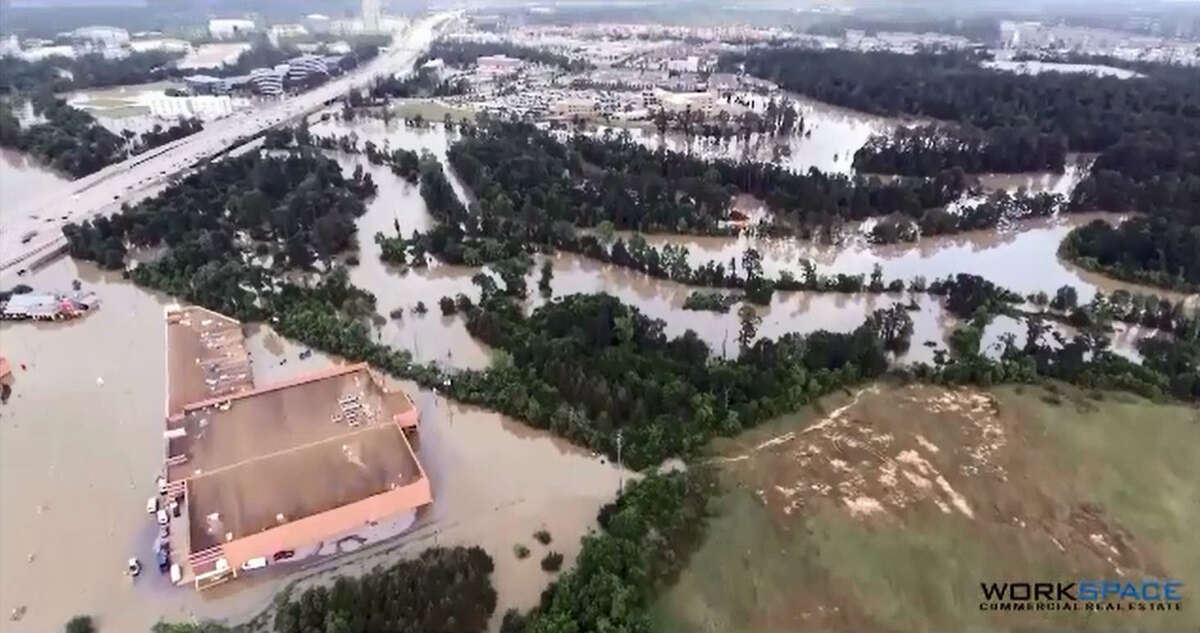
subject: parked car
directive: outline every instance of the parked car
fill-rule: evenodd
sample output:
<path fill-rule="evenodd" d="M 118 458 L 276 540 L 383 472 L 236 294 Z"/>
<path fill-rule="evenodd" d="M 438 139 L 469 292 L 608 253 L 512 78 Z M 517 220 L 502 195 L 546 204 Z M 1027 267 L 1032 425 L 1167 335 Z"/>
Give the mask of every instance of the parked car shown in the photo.
<path fill-rule="evenodd" d="M 273 560 L 278 561 L 287 560 L 293 558 L 295 554 L 294 550 L 283 550 L 276 552 L 273 556 Z"/>
<path fill-rule="evenodd" d="M 159 548 L 156 553 L 156 561 L 160 572 L 165 573 L 167 572 L 170 565 L 169 553 L 166 547 Z"/>
<path fill-rule="evenodd" d="M 266 557 L 257 557 L 245 561 L 241 566 L 242 569 L 246 571 L 254 570 L 263 568 L 268 565 L 268 561 Z"/>

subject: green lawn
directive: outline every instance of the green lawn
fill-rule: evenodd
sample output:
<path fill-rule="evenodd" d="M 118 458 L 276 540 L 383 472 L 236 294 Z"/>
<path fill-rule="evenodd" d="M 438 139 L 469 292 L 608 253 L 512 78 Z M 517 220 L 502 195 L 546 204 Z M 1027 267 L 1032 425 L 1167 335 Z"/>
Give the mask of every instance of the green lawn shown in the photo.
<path fill-rule="evenodd" d="M 1010 430 L 1008 445 L 995 457 L 1007 467 L 1006 478 L 957 478 L 943 470 L 974 507 L 974 517 L 940 511 L 932 502 L 916 503 L 885 516 L 853 517 L 836 501 L 822 499 L 786 516 L 765 506 L 758 491 L 769 490 L 782 462 L 754 457 L 720 466 L 724 492 L 713 504 L 717 513 L 706 540 L 676 584 L 662 596 L 655 608 L 656 625 L 663 631 L 932 630 L 1197 630 L 1200 610 L 1190 603 L 1190 587 L 1200 586 L 1200 539 L 1194 526 L 1200 525 L 1200 421 L 1196 410 L 1105 394 L 1099 402 L 1067 387 L 1062 389 L 1063 405 L 1043 402 L 1044 389 L 1003 387 L 991 391 Z M 1115 578 L 1114 570 L 1089 537 L 1097 532 L 1116 542 L 1122 554 L 1117 560 L 1128 579 L 1158 576 L 1184 580 L 1184 612 L 1159 614 L 994 613 L 980 611 L 980 581 L 1071 581 L 1080 577 Z M 899 435 L 916 430 L 950 453 L 954 427 L 953 418 L 917 419 L 895 405 L 895 388 L 883 387 L 850 409 L 851 416 L 869 421 L 871 429 Z M 718 455 L 737 456 L 768 438 L 799 431 L 849 399 L 840 396 L 820 411 L 804 411 L 715 446 Z"/>

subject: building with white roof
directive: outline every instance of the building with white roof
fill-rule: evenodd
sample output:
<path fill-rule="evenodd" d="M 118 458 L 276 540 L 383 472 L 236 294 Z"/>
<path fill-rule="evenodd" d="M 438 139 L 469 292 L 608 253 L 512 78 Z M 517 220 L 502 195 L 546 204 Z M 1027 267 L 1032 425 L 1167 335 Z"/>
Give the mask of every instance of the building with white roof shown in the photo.
<path fill-rule="evenodd" d="M 208 28 L 210 36 L 216 39 L 233 39 L 245 37 L 256 30 L 255 24 L 253 20 L 237 18 L 218 18 L 209 20 Z"/>
<path fill-rule="evenodd" d="M 126 29 L 108 26 L 87 26 L 75 29 L 69 33 L 69 37 L 74 40 L 87 42 L 104 47 L 118 47 L 130 42 L 129 33 Z"/>

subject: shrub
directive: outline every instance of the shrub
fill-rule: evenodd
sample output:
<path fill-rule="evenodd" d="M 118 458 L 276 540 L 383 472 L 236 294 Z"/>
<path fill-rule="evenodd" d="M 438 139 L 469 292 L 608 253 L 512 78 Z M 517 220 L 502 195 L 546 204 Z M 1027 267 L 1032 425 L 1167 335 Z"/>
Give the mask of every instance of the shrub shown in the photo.
<path fill-rule="evenodd" d="M 564 558 L 562 554 L 557 552 L 549 552 L 541 561 L 541 566 L 544 571 L 551 572 L 555 572 L 560 569 Z"/>
<path fill-rule="evenodd" d="M 527 558 L 530 554 L 530 549 L 523 544 L 518 543 L 513 546 L 513 551 L 515 556 L 519 559 L 523 559 Z"/>
<path fill-rule="evenodd" d="M 91 616 L 83 616 L 76 616 L 67 622 L 65 629 L 65 633 L 95 633 L 96 630 Z"/>
<path fill-rule="evenodd" d="M 550 533 L 544 529 L 540 529 L 533 534 L 534 539 L 543 545 L 548 545 L 552 539 Z"/>

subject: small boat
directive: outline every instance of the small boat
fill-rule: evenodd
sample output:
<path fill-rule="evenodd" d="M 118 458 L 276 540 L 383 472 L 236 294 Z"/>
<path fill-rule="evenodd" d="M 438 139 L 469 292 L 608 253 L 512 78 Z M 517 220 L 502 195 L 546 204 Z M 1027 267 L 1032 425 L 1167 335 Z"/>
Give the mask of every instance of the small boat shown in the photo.
<path fill-rule="evenodd" d="M 131 577 L 135 577 L 139 575 L 141 571 L 141 564 L 139 560 L 135 557 L 131 557 L 128 561 L 127 566 L 127 572 Z"/>

